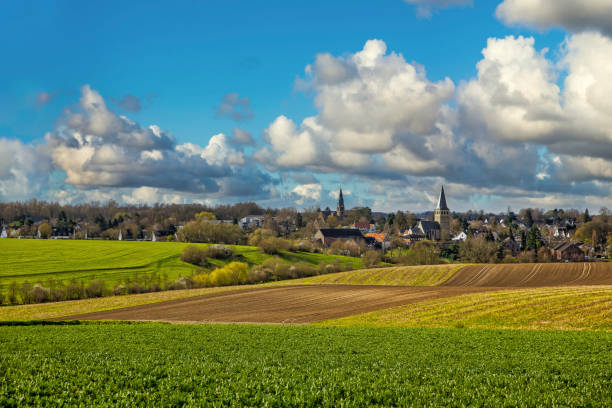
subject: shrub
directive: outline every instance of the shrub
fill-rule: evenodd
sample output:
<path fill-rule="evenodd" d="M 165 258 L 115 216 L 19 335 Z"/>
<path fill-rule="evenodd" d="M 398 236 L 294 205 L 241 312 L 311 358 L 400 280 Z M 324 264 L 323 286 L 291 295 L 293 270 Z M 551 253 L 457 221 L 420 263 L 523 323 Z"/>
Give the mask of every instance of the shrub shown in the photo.
<path fill-rule="evenodd" d="M 32 296 L 31 298 L 32 290 L 32 285 L 28 282 L 27 281 L 22 284 L 21 289 L 21 293 L 20 294 L 22 303 L 27 304 L 32 303 Z"/>
<path fill-rule="evenodd" d="M 190 264 L 202 266 L 206 264 L 207 262 L 206 258 L 207 250 L 193 245 L 188 245 L 190 246 L 185 247 L 181 256 L 181 260 Z"/>
<path fill-rule="evenodd" d="M 166 287 L 167 290 L 174 290 L 189 289 L 194 287 L 194 282 L 191 278 L 187 277 L 182 277 L 180 278 L 167 284 Z"/>
<path fill-rule="evenodd" d="M 314 246 L 312 242 L 305 240 L 298 240 L 292 242 L 290 250 L 294 252 L 299 252 L 297 251 L 306 252 L 314 252 L 315 247 Z"/>
<path fill-rule="evenodd" d="M 261 248 L 264 253 L 273 255 L 278 253 L 283 250 L 288 250 L 291 244 L 287 240 L 280 238 L 268 238 L 259 242 L 258 246 Z"/>
<path fill-rule="evenodd" d="M 520 263 L 533 263 L 537 261 L 536 255 L 535 251 L 531 250 L 529 251 L 523 252 L 519 254 L 518 259 Z"/>
<path fill-rule="evenodd" d="M 187 223 L 178 233 L 179 240 L 186 242 L 218 243 L 227 244 L 239 244 L 244 241 L 244 231 L 237 225 L 229 223 L 213 223 L 206 219 L 201 219 L 198 221 L 192 221 Z"/>
<path fill-rule="evenodd" d="M 217 259 L 230 259 L 233 255 L 233 251 L 229 247 L 222 245 L 217 244 L 209 246 L 205 249 L 205 256 L 210 258 Z"/>
<path fill-rule="evenodd" d="M 90 281 L 86 289 L 86 294 L 88 298 L 100 297 L 104 296 L 106 291 L 106 285 L 104 281 L 97 279 L 93 279 L 95 280 Z"/>
<path fill-rule="evenodd" d="M 30 294 L 30 298 L 32 302 L 37 303 L 41 303 L 46 302 L 50 300 L 50 289 L 42 286 L 39 284 L 35 284 L 32 288 Z"/>
<path fill-rule="evenodd" d="M 248 244 L 252 246 L 258 246 L 261 241 L 270 238 L 275 238 L 276 236 L 275 232 L 272 231 L 272 230 L 260 228 L 249 234 L 248 240 Z"/>
<path fill-rule="evenodd" d="M 218 268 L 207 274 L 199 274 L 194 277 L 194 280 L 198 283 L 205 286 L 224 286 L 242 284 L 248 281 L 248 264 L 240 262 L 232 262 L 223 267 Z"/>
<path fill-rule="evenodd" d="M 17 284 L 14 280 L 9 286 L 8 295 L 8 302 L 13 305 L 18 303 L 18 286 Z"/>
<path fill-rule="evenodd" d="M 345 240 L 339 239 L 334 241 L 330 247 L 330 252 L 334 254 L 341 255 L 357 257 L 360 256 L 361 252 L 366 247 L 360 245 L 354 241 L 350 240 Z"/>
<path fill-rule="evenodd" d="M 313 276 L 317 274 L 317 269 L 310 265 L 304 262 L 298 262 L 290 267 L 290 273 L 296 277 L 300 278 L 303 277 Z"/>
<path fill-rule="evenodd" d="M 71 280 L 66 289 L 66 296 L 68 300 L 74 300 L 81 299 L 85 297 L 85 289 L 83 283 L 79 284 L 75 279 Z"/>
<path fill-rule="evenodd" d="M 379 251 L 373 250 L 367 250 L 362 256 L 362 261 L 365 267 L 371 267 L 377 265 L 381 260 L 381 255 Z"/>

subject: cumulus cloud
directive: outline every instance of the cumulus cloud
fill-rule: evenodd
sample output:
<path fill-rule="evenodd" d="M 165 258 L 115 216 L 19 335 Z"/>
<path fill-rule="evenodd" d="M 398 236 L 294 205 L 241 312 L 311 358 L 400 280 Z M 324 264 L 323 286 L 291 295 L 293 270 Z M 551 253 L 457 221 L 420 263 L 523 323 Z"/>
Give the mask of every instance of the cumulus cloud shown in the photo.
<path fill-rule="evenodd" d="M 56 130 L 46 135 L 46 145 L 55 166 L 66 173 L 65 183 L 80 189 L 91 190 L 110 188 L 137 188 L 135 199 L 142 198 L 144 193 L 166 190 L 176 192 L 214 196 L 224 195 L 261 194 L 270 180 L 256 170 L 244 171 L 245 160 L 242 152 L 233 148 L 224 134 L 218 134 L 211 137 L 207 145 L 203 146 L 192 143 L 177 144 L 173 136 L 155 125 L 144 128 L 124 116 L 120 116 L 111 111 L 100 94 L 86 85 L 81 89 L 82 95 L 78 107 L 65 111 Z M 171 199 L 166 192 L 161 198 Z"/>
<path fill-rule="evenodd" d="M 218 117 L 228 117 L 236 121 L 243 121 L 251 118 L 254 116 L 250 105 L 250 101 L 248 97 L 240 97 L 238 93 L 227 93 L 222 99 L 221 103 L 216 108 L 216 113 Z"/>
<path fill-rule="evenodd" d="M 612 36 L 612 3 L 608 0 L 591 0 L 587 1 L 565 0 L 505 0 L 497 7 L 496 16 L 507 24 L 519 24 L 544 29 L 552 27 L 562 27 L 573 32 L 589 30 L 599 30 Z"/>
<path fill-rule="evenodd" d="M 534 38 L 514 37 L 510 36 L 503 39 L 490 38 L 483 52 L 484 59 L 477 63 L 478 76 L 460 89 L 458 100 L 462 109 L 462 120 L 469 122 L 472 131 L 477 131 L 481 137 L 502 141 L 515 142 L 541 140 L 551 137 L 562 116 L 562 109 L 560 103 L 560 90 L 555 81 L 556 77 L 553 63 L 546 58 L 546 51 L 539 52 L 534 49 Z"/>
<path fill-rule="evenodd" d="M 456 88 L 449 79 L 437 82 L 428 81 L 423 68 L 386 49 L 384 42 L 372 39 L 358 52 L 341 56 L 318 54 L 313 64 L 306 66 L 306 76 L 298 82 L 298 87 L 312 92 L 318 113 L 299 122 L 285 116 L 277 117 L 264 132 L 265 145 L 253 156 L 271 170 L 287 170 L 352 175 L 371 185 L 406 185 L 420 179 L 450 183 L 500 196 L 516 197 L 533 192 L 544 194 L 572 193 L 574 199 L 580 195 L 610 195 L 605 186 L 612 173 L 612 105 L 609 101 L 611 68 L 606 59 L 612 52 L 612 40 L 598 33 L 588 32 L 569 36 L 558 54 L 536 49 L 534 38 L 516 37 L 490 38 L 477 65 L 477 76 Z M 549 54 L 561 56 L 554 60 Z"/>
<path fill-rule="evenodd" d="M 413 4 L 417 6 L 417 14 L 421 17 L 427 18 L 431 17 L 433 11 L 437 9 L 444 9 L 454 7 L 465 6 L 474 4 L 472 0 L 403 0 L 409 4 Z"/>
<path fill-rule="evenodd" d="M 598 33 L 588 32 L 569 36 L 564 45 L 560 61 L 555 61 L 547 57 L 546 50 L 536 51 L 533 38 L 515 37 L 511 36 L 503 39 L 489 39 L 487 46 L 483 51 L 483 59 L 477 64 L 478 76 L 461 87 L 458 93 L 460 116 L 464 130 L 480 143 L 493 142 L 516 146 L 543 146 L 550 152 L 558 155 L 552 169 L 562 181 L 583 181 L 609 178 L 606 166 L 607 160 L 612 160 L 612 105 L 608 96 L 612 90 L 609 79 L 612 75 L 612 68 L 607 62 L 607 56 L 612 54 L 612 40 Z M 535 177 L 541 181 L 554 178 L 548 172 L 546 177 Z M 559 76 L 565 76 L 562 86 L 557 85 Z"/>
<path fill-rule="evenodd" d="M 357 174 L 367 171 L 371 174 L 389 174 L 391 169 L 381 155 L 398 148 L 410 151 L 413 155 L 413 167 L 418 171 L 425 171 L 422 166 L 428 166 L 434 149 L 444 150 L 455 142 L 443 140 L 454 135 L 445 132 L 443 118 L 449 113 L 444 104 L 453 97 L 454 83 L 448 78 L 438 82 L 429 81 L 423 68 L 416 64 L 407 63 L 401 54 L 387 53 L 386 44 L 379 40 L 369 40 L 359 52 L 342 57 L 335 57 L 328 54 L 318 54 L 313 65 L 306 66 L 306 79 L 299 82 L 301 87 L 309 87 L 315 94 L 315 103 L 319 112 L 317 116 L 305 118 L 299 126 L 291 119 L 285 116 L 277 117 L 263 133 L 268 146 L 258 151 L 255 157 L 270 168 L 304 168 L 324 172 L 338 171 Z"/>
<path fill-rule="evenodd" d="M 44 147 L 23 144 L 20 140 L 0 138 L 0 201 L 24 200 L 30 198 L 41 190 L 47 182 L 49 173 L 51 169 L 51 162 L 44 150 Z"/>
<path fill-rule="evenodd" d="M 321 198 L 322 185 L 318 184 L 305 184 L 303 185 L 298 185 L 291 191 L 299 198 L 295 202 L 299 205 L 303 205 L 306 201 L 313 202 L 319 202 Z"/>

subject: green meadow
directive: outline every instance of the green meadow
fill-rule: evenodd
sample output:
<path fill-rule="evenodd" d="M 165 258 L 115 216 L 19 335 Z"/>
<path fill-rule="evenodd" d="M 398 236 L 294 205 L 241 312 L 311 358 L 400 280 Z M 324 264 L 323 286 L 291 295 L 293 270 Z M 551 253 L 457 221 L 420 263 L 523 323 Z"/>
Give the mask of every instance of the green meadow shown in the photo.
<path fill-rule="evenodd" d="M 73 280 L 87 282 L 96 279 L 102 280 L 110 286 L 138 277 L 156 275 L 170 280 L 195 274 L 196 266 L 181 261 L 180 256 L 186 245 L 206 246 L 208 244 L 189 244 L 177 242 L 96 241 L 64 240 L 0 239 L 0 287 L 4 290 L 13 282 L 20 284 L 24 282 L 45 284 L 51 281 L 66 282 Z M 288 263 L 304 262 L 314 266 L 320 263 L 330 263 L 337 261 L 355 268 L 362 267 L 361 259 L 332 255 L 282 251 L 278 257 Z M 230 246 L 236 255 L 235 260 L 247 263 L 251 266 L 260 264 L 273 256 L 262 253 L 259 248 L 248 246 Z M 211 260 L 212 265 L 221 266 L 230 261 L 220 260 Z"/>
<path fill-rule="evenodd" d="M 278 407 L 293 406 L 349 407 L 358 406 L 476 406 L 499 407 L 567 406 L 612 406 L 612 333 L 596 332 L 507 331 L 450 329 L 386 329 L 297 326 L 126 324 L 100 324 L 0 326 L 0 371 L 0 406 L 260 406 Z"/>

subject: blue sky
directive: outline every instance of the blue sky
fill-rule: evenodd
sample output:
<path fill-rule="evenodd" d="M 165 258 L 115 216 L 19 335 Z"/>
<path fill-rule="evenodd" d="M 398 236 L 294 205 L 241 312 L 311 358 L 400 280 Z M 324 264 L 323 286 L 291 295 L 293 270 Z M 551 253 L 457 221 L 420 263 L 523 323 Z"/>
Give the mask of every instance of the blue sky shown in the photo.
<path fill-rule="evenodd" d="M 574 130 L 581 127 L 577 113 L 567 109 L 566 78 L 574 72 L 567 45 L 576 44 L 577 53 L 595 53 L 609 63 L 609 54 L 588 49 L 589 35 L 601 38 L 601 48 L 609 45 L 609 26 L 599 20 L 610 10 L 605 1 L 593 0 L 593 14 L 578 24 L 559 11 L 552 18 L 544 0 L 539 13 L 525 14 L 524 0 L 474 1 L 472 5 L 451 7 L 462 0 L 385 0 L 381 2 L 363 1 L 258 2 L 236 1 L 164 2 L 17 2 L 0 4 L 0 78 L 0 146 L 8 157 L 26 157 L 0 167 L 0 201 L 34 198 L 69 201 L 112 198 L 127 202 L 168 201 L 204 201 L 213 203 L 255 200 L 265 205 L 302 207 L 333 204 L 333 191 L 342 183 L 354 205 L 365 204 L 381 210 L 427 209 L 441 184 L 448 184 L 449 204 L 454 201 L 457 209 L 480 208 L 497 210 L 512 206 L 588 206 L 599 208 L 609 196 L 610 163 L 607 156 L 589 152 L 586 139 Z M 403 143 L 410 152 L 378 149 L 354 149 L 333 139 L 344 129 L 362 132 L 332 113 L 341 109 L 326 97 L 346 93 L 339 83 L 320 82 L 328 67 L 304 73 L 325 52 L 336 61 L 349 61 L 373 39 L 384 41 L 387 55 L 402 54 L 405 65 L 425 69 L 421 83 L 440 84 L 448 78 L 453 85 L 437 96 L 442 100 L 432 106 L 436 119 L 427 124 L 399 123 L 386 130 L 385 123 L 371 127 L 390 137 L 389 150 Z M 69 162 L 71 154 L 61 155 L 55 146 L 65 142 L 66 121 L 81 109 L 84 85 L 102 99 L 112 114 L 128 118 L 143 129 L 155 124 L 173 137 L 174 145 L 162 160 L 170 160 L 175 147 L 189 143 L 205 148 L 213 135 L 226 134 L 225 151 L 243 158 L 212 165 L 210 158 L 193 177 L 208 180 L 199 187 L 179 187 L 190 182 L 175 179 L 157 184 L 142 166 L 129 171 L 144 173 L 135 179 L 118 175 L 116 169 L 98 185 L 91 175 L 103 168 Z M 467 82 L 478 80 L 478 66 L 489 39 L 508 39 L 498 46 L 500 53 L 518 51 L 518 38 L 533 38 L 534 55 L 525 56 L 525 71 L 546 47 L 545 60 L 551 73 L 545 86 L 558 86 L 558 100 L 539 102 L 525 98 L 523 117 L 550 108 L 548 124 L 539 119 L 517 127 L 516 139 L 489 123 L 473 123 L 484 115 L 498 121 L 512 120 L 514 101 L 494 112 L 477 112 L 492 103 L 480 100 L 491 80 L 476 84 L 472 93 L 465 91 Z M 325 150 L 349 154 L 364 165 L 347 167 L 298 160 L 299 167 L 279 163 L 283 148 L 265 136 L 280 116 L 290 119 L 300 132 L 304 118 L 314 117 L 323 125 L 325 136 L 310 134 L 307 141 Z M 520 174 L 526 167 L 520 160 L 490 164 L 473 146 L 489 144 L 488 154 L 509 157 L 533 157 L 532 173 Z M 217 108 L 229 93 L 248 106 L 237 107 L 239 115 L 221 115 Z M 611 130 L 604 118 L 592 132 L 603 150 L 610 147 Z M 431 144 L 447 143 L 447 139 L 427 139 L 451 127 L 454 149 L 440 154 Z M 255 145 L 229 141 L 235 127 L 250 132 Z M 424 162 L 443 162 L 463 154 L 462 162 L 437 170 Z M 110 143 L 118 150 L 127 148 L 106 132 L 97 147 Z M 49 164 L 33 169 L 26 159 L 46 155 Z M 480 177 L 501 169 L 518 177 Z M 406 166 L 391 165 L 390 156 L 416 164 Z M 286 134 L 282 143 L 300 143 L 296 134 Z M 124 159 L 145 149 L 144 145 L 123 155 Z M 368 83 L 362 73 L 349 80 L 359 82 Z M 54 144 L 45 139 L 47 132 L 56 135 Z M 601 161 L 596 168 L 588 165 L 590 158 Z M 243 182 L 252 188 L 231 189 Z M 569 129 L 559 124 L 577 120 Z M 432 11 L 425 17 L 418 7 Z M 505 2 L 505 14 L 496 11 Z M 362 141 L 356 134 L 353 144 Z"/>

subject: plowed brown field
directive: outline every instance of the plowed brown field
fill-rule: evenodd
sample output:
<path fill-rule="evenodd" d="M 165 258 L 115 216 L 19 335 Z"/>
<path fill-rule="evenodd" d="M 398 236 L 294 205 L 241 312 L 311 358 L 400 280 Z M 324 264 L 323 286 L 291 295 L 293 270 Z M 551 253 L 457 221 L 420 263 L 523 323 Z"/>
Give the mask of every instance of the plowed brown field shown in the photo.
<path fill-rule="evenodd" d="M 495 264 L 467 266 L 459 270 L 445 282 L 442 286 L 485 287 L 491 286 L 500 287 L 532 287 L 555 286 L 586 285 L 612 285 L 612 263 L 552 263 L 548 264 Z"/>
<path fill-rule="evenodd" d="M 364 313 L 396 306 L 475 292 L 498 290 L 507 288 L 595 285 L 612 285 L 612 263 L 558 263 L 554 264 L 527 264 L 477 265 L 464 267 L 456 271 L 447 271 L 451 276 L 439 286 L 408 286 L 420 281 L 410 274 L 402 274 L 412 279 L 403 286 L 333 284 L 299 284 L 232 291 L 133 307 L 73 316 L 70 319 L 87 320 L 137 320 L 178 322 L 257 323 L 308 323 Z M 398 275 L 394 268 L 376 269 L 378 275 L 388 273 Z M 364 271 L 354 271 L 358 274 Z M 422 273 L 428 272 L 423 268 Z"/>
<path fill-rule="evenodd" d="M 426 300 L 488 290 L 487 288 L 447 287 L 408 287 L 333 285 L 299 285 L 250 290 L 193 298 L 74 316 L 68 318 L 74 320 L 135 320 L 204 323 L 307 323 L 331 319 Z"/>

